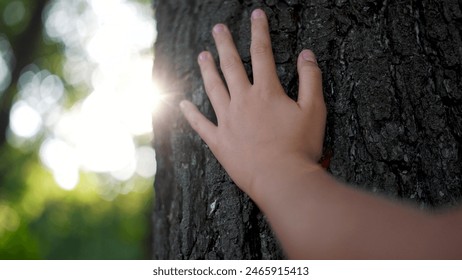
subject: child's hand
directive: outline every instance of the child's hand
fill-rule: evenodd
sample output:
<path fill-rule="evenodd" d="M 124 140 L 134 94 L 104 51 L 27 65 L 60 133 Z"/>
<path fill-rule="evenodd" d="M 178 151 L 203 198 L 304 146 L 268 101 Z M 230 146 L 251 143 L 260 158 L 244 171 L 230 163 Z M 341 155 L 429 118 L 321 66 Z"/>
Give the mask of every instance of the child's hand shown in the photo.
<path fill-rule="evenodd" d="M 301 53 L 297 61 L 300 81 L 298 102 L 294 102 L 285 94 L 277 77 L 271 46 L 267 19 L 262 10 L 255 10 L 252 15 L 252 35 L 251 50 L 254 84 L 250 84 L 228 29 L 220 24 L 215 26 L 213 32 L 220 58 L 221 68 L 225 77 L 229 91 L 221 79 L 210 54 L 205 51 L 198 56 L 206 91 L 218 117 L 218 127 L 206 119 L 193 104 L 183 100 L 181 106 L 188 121 L 204 140 L 236 184 L 254 200 L 265 214 L 288 256 L 292 258 L 339 259 L 422 259 L 427 258 L 458 259 L 462 257 L 461 227 L 462 213 L 461 209 L 442 215 L 430 215 L 402 205 L 360 192 L 337 181 L 326 172 L 313 170 L 321 168 L 316 164 L 321 154 L 325 126 L 326 108 L 323 100 L 321 76 L 313 52 L 306 50 Z"/>
<path fill-rule="evenodd" d="M 277 75 L 272 50 L 267 19 L 265 13 L 258 8 L 252 14 L 252 33 L 251 50 L 254 84 L 250 83 L 228 28 L 222 24 L 218 24 L 212 29 L 220 59 L 220 63 L 229 91 L 221 79 L 210 52 L 202 52 L 198 59 L 206 90 L 217 116 L 218 126 L 206 119 L 190 101 L 181 101 L 181 107 L 185 116 L 191 125 L 206 143 L 237 185 L 252 197 L 258 177 L 267 175 L 278 170 L 285 170 L 299 164 L 305 165 L 309 168 L 317 168 L 317 162 L 321 156 L 325 126 L 326 110 L 323 98 L 321 72 L 317 65 L 314 54 L 306 49 L 298 57 L 298 69 L 300 81 L 298 102 L 294 102 L 284 92 Z"/>

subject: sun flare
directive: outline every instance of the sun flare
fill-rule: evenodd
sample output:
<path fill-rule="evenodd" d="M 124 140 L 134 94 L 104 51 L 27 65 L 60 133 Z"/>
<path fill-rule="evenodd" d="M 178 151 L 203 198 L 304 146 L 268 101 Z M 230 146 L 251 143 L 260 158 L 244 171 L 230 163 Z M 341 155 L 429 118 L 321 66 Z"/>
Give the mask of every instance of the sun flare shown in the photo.
<path fill-rule="evenodd" d="M 36 69 L 24 72 L 30 78 L 23 78 L 24 82 L 23 98 L 17 101 L 12 111 L 10 127 L 16 137 L 30 138 L 46 128 L 50 130 L 42 144 L 40 155 L 42 162 L 52 171 L 57 183 L 64 189 L 71 189 L 78 184 L 80 171 L 87 171 L 110 174 L 114 178 L 121 181 L 129 180 L 136 174 L 143 177 L 152 177 L 155 172 L 155 152 L 149 144 L 152 140 L 152 116 L 158 97 L 152 79 L 153 53 L 152 48 L 155 38 L 155 24 L 150 7 L 133 1 L 119 0 L 106 1 L 90 0 L 78 0 L 74 1 L 56 0 L 50 4 L 45 17 L 45 28 L 47 36 L 52 40 L 60 42 L 65 46 L 66 62 L 63 70 L 65 82 L 76 86 L 83 85 L 92 91 L 82 100 L 67 109 L 58 104 L 63 94 L 51 102 L 45 110 L 40 109 L 38 103 L 27 96 L 37 96 L 36 91 L 51 92 L 56 84 L 61 84 L 61 92 L 64 91 L 61 80 L 55 76 Z M 53 81 L 46 83 L 47 77 L 53 77 Z"/>

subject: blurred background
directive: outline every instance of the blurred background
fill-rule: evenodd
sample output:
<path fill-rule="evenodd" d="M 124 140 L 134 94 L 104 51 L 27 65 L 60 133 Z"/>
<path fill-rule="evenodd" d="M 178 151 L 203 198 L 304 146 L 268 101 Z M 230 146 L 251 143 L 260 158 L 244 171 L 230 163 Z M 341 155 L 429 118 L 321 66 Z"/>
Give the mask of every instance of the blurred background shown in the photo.
<path fill-rule="evenodd" d="M 153 56 L 152 46 L 156 36 L 151 0 L 0 0 L 0 259 L 137 259 L 150 258 L 150 217 L 155 169 L 155 152 L 151 147 L 153 136 L 151 121 L 157 94 L 151 80 Z"/>

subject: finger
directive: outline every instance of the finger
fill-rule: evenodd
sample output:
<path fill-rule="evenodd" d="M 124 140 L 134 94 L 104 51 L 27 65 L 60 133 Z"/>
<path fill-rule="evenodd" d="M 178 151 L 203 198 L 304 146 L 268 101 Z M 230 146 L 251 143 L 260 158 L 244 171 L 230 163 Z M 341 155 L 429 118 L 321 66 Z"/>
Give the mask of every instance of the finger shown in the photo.
<path fill-rule="evenodd" d="M 297 62 L 299 77 L 299 93 L 297 102 L 301 108 L 308 107 L 314 103 L 324 106 L 324 101 L 322 89 L 322 74 L 320 69 L 318 66 L 314 53 L 310 50 L 305 50 L 300 53 L 298 60 L 298 64 Z"/>
<path fill-rule="evenodd" d="M 191 126 L 199 135 L 206 143 L 211 149 L 215 144 L 216 132 L 218 128 L 211 122 L 201 113 L 199 111 L 196 106 L 187 100 L 180 101 L 180 107 L 185 117 Z"/>
<path fill-rule="evenodd" d="M 217 70 L 216 66 L 210 53 L 205 51 L 200 53 L 198 57 L 198 62 L 200 67 L 201 73 L 203 79 L 206 92 L 209 98 L 217 116 L 218 120 L 220 120 L 220 118 L 225 111 L 230 101 L 230 98 L 226 88 Z"/>
<path fill-rule="evenodd" d="M 275 63 L 273 55 L 268 23 L 266 15 L 263 10 L 257 9 L 252 12 L 251 18 L 252 22 L 251 26 L 252 32 L 251 46 L 250 48 L 254 80 L 254 84 L 263 83 L 267 83 L 270 81 L 278 81 L 278 77 L 276 71 Z"/>
<path fill-rule="evenodd" d="M 232 38 L 231 34 L 226 26 L 222 24 L 217 24 L 213 29 L 213 33 L 215 41 L 219 55 L 220 65 L 222 71 L 224 75 L 232 98 L 234 92 L 241 92 L 246 88 L 250 87 L 250 83 L 238 52 Z"/>

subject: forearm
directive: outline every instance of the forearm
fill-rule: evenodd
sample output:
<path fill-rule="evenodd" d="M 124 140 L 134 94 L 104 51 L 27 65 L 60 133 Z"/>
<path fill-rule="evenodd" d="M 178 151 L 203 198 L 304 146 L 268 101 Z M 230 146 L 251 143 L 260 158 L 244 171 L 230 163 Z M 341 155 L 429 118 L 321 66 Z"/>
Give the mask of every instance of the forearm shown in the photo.
<path fill-rule="evenodd" d="M 215 25 L 212 33 L 215 40 L 226 84 L 225 86 L 210 52 L 203 52 L 199 55 L 198 60 L 206 91 L 216 113 L 218 126 L 211 122 L 190 102 L 184 100 L 180 105 L 188 121 L 204 140 L 231 177 L 260 207 L 267 216 L 289 257 L 297 258 L 462 258 L 462 225 L 462 210 L 445 215 L 430 215 L 413 208 L 358 191 L 337 181 L 325 171 L 311 163 L 317 160 L 321 154 L 326 120 L 326 108 L 322 91 L 322 76 L 313 51 L 303 49 L 297 60 L 297 69 L 299 76 L 298 98 L 296 102 L 286 95 L 278 79 L 271 46 L 269 28 L 265 13 L 259 9 L 252 11 L 251 22 L 252 37 L 250 51 L 251 55 L 253 80 L 250 81 L 228 28 L 222 24 Z"/>
<path fill-rule="evenodd" d="M 345 259 L 361 259 L 456 258 L 461 254 L 446 244 L 448 236 L 441 234 L 442 228 L 451 223 L 436 215 L 429 215 L 417 209 L 362 192 L 339 182 L 321 168 L 315 169 L 301 161 L 293 164 L 286 163 L 279 165 L 280 173 L 276 168 L 255 180 L 254 199 L 267 216 L 283 247 L 290 258 Z"/>

